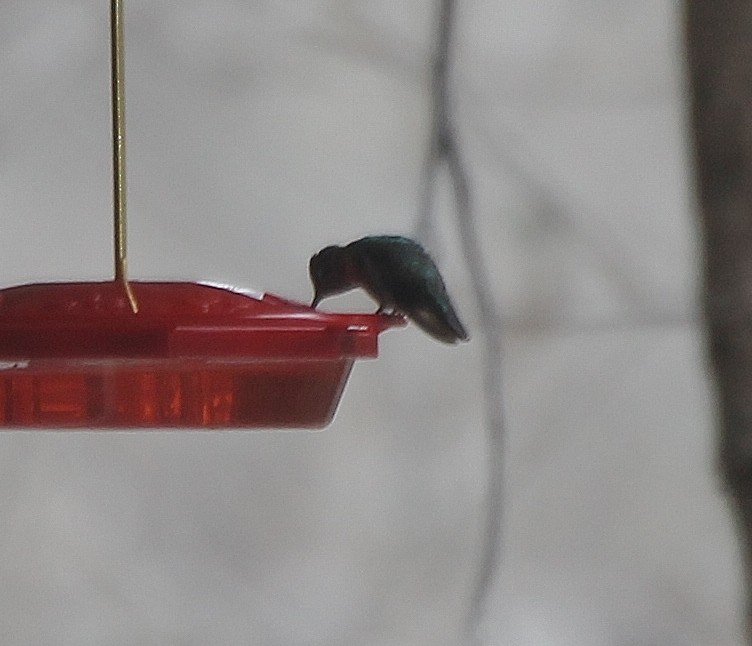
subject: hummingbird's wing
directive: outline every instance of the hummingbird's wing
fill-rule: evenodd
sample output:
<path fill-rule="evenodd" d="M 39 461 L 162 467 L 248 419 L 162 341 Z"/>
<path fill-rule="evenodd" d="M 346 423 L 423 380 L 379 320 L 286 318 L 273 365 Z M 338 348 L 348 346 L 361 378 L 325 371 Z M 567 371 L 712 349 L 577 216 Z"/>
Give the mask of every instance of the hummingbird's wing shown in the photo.
<path fill-rule="evenodd" d="M 459 340 L 466 340 L 468 336 L 454 309 L 439 271 L 432 259 L 417 242 L 400 236 L 371 236 L 351 243 L 353 260 L 361 275 L 361 284 L 384 308 L 392 307 L 408 316 L 427 333 L 444 342 L 453 343 Z"/>

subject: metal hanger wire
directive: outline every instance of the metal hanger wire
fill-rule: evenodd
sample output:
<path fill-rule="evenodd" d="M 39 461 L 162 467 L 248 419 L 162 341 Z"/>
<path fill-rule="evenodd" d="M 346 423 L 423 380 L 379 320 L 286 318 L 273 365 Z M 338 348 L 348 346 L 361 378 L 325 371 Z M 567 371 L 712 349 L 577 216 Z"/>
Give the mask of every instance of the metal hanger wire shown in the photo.
<path fill-rule="evenodd" d="M 124 38 L 123 29 L 123 0 L 111 0 L 111 81 L 112 115 L 113 167 L 113 205 L 115 272 L 115 280 L 121 282 L 133 312 L 137 313 L 139 309 L 137 301 L 127 277 L 127 249 L 126 230 L 127 214 L 126 191 L 126 147 L 125 124 Z"/>

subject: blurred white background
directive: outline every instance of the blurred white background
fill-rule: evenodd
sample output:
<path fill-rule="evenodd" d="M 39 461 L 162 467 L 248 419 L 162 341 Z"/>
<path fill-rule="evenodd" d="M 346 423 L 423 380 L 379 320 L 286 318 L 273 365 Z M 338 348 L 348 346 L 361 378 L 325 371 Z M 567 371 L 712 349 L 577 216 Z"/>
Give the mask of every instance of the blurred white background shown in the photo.
<path fill-rule="evenodd" d="M 670 0 L 543 0 L 460 0 L 452 86 L 491 287 L 506 324 L 503 357 L 507 426 L 502 560 L 482 634 L 490 646 L 740 646 L 740 576 L 731 524 L 715 473 L 712 402 L 696 308 L 698 261 L 686 143 L 679 6 Z M 334 423 L 324 432 L 7 433 L 0 435 L 0 643 L 11 645 L 112 645 L 407 646 L 456 644 L 475 578 L 483 525 L 486 451 L 481 382 L 482 336 L 450 199 L 441 199 L 434 253 L 475 341 L 452 349 L 436 343 L 412 327 L 382 335 L 379 360 L 357 363 Z M 428 84 L 436 1 L 334 0 L 126 0 L 130 268 L 133 278 L 216 280 L 309 301 L 307 259 L 322 246 L 377 232 L 411 233 L 415 226 L 430 113 Z M 108 4 L 105 0 L 0 1 L 0 253 L 3 285 L 59 279 L 106 279 L 111 271 Z M 372 309 L 370 301 L 358 294 L 326 302 L 330 309 Z"/>

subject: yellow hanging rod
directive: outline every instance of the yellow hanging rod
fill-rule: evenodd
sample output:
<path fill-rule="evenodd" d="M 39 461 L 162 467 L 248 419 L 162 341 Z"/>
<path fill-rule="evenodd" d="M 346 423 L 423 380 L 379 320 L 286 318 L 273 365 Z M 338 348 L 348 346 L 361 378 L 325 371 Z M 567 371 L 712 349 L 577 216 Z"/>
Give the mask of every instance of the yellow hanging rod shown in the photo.
<path fill-rule="evenodd" d="M 121 281 L 133 312 L 138 313 L 138 304 L 127 278 L 127 254 L 126 231 L 127 210 L 126 205 L 126 158 L 125 119 L 124 54 L 123 18 L 123 0 L 111 0 L 111 79 L 113 158 L 113 203 L 115 270 L 115 281 Z"/>

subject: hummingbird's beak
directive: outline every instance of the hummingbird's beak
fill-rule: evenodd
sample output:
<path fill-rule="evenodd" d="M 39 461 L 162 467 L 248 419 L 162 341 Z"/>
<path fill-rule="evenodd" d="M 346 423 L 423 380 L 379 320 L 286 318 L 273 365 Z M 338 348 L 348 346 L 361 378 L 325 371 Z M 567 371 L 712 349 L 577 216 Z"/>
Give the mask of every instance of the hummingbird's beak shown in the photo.
<path fill-rule="evenodd" d="M 319 303 L 321 299 L 320 295 L 317 292 L 314 296 L 313 301 L 312 299 L 311 307 L 315 309 Z"/>

